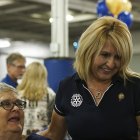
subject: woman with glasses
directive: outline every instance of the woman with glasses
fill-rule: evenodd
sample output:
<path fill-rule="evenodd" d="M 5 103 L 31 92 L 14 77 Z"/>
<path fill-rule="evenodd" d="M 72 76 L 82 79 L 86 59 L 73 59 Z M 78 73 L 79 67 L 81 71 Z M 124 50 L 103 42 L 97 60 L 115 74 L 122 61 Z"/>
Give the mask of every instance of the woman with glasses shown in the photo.
<path fill-rule="evenodd" d="M 0 140 L 21 140 L 22 138 L 22 134 L 24 123 L 24 114 L 23 109 L 25 108 L 26 104 L 26 102 L 21 100 L 17 98 L 17 92 L 13 87 L 8 85 L 4 83 L 0 83 Z"/>
<path fill-rule="evenodd" d="M 9 85 L 5 83 L 0 83 L 0 140 L 25 140 L 26 138 L 26 136 L 22 136 L 22 134 L 24 123 L 24 110 L 26 106 L 26 102 L 21 100 L 18 98 L 16 89 Z M 27 138 L 27 140 L 49 140 L 45 138 L 36 134 L 34 134 L 34 135 Z"/>

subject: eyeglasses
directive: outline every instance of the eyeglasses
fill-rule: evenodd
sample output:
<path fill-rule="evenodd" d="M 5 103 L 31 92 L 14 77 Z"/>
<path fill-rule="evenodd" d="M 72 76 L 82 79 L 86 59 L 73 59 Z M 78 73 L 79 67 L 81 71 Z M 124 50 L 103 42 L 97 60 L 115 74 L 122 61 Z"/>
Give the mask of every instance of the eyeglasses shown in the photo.
<path fill-rule="evenodd" d="M 19 69 L 25 69 L 26 68 L 25 65 L 18 65 L 12 64 L 13 66 Z"/>
<path fill-rule="evenodd" d="M 19 100 L 14 101 L 14 102 L 10 100 L 6 100 L 0 101 L 0 107 L 2 107 L 6 110 L 12 110 L 13 109 L 15 105 L 20 109 L 22 110 L 26 108 L 26 101 L 24 101 L 17 99 Z"/>

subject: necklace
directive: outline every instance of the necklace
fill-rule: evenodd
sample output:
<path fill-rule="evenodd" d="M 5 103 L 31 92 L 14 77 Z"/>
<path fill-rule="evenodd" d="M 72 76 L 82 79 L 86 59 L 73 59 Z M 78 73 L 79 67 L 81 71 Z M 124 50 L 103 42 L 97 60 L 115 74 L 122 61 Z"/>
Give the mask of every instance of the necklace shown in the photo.
<path fill-rule="evenodd" d="M 95 98 L 95 99 L 99 99 L 97 100 L 101 99 L 102 95 L 104 92 L 105 91 L 98 90 L 94 88 L 90 88 L 92 87 L 89 88 L 91 92 Z"/>
<path fill-rule="evenodd" d="M 96 99 L 100 99 L 102 97 L 102 93 L 104 92 L 98 91 L 97 91 L 94 96 Z"/>
<path fill-rule="evenodd" d="M 100 100 L 105 92 L 110 86 L 111 82 L 110 82 L 106 84 L 104 84 L 100 85 L 102 84 L 93 84 L 91 86 L 91 82 L 87 85 L 90 85 L 88 87 L 91 93 L 94 97 L 96 100 Z M 96 87 L 99 87 L 97 88 L 95 88 L 95 87 L 95 85 L 96 85 Z M 94 85 L 94 86 L 93 86 L 93 85 Z"/>

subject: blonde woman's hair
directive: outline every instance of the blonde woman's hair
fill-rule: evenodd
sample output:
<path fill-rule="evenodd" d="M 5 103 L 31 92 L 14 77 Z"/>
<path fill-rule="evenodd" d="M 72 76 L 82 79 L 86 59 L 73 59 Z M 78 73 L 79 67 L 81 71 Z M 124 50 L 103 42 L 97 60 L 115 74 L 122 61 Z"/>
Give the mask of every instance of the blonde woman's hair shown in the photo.
<path fill-rule="evenodd" d="M 79 46 L 76 52 L 76 58 L 74 63 L 74 67 L 82 80 L 88 81 L 87 80 L 91 75 L 91 63 L 92 61 L 100 52 L 107 40 L 109 40 L 112 44 L 117 50 L 118 53 L 121 58 L 121 65 L 120 69 L 118 73 L 124 80 L 127 79 L 132 76 L 139 76 L 138 74 L 134 72 L 129 68 L 129 64 L 132 56 L 132 48 L 133 50 L 132 38 L 128 28 L 126 24 L 119 20 L 110 16 L 105 16 L 98 19 L 91 24 L 81 36 L 80 40 L 79 41 Z"/>
<path fill-rule="evenodd" d="M 32 101 L 38 101 L 42 99 L 44 95 L 48 93 L 47 86 L 47 70 L 44 65 L 38 62 L 32 62 L 32 63 L 28 65 L 25 73 L 24 73 L 22 81 L 17 88 L 18 90 L 23 92 L 23 96 L 24 98 L 29 100 Z"/>

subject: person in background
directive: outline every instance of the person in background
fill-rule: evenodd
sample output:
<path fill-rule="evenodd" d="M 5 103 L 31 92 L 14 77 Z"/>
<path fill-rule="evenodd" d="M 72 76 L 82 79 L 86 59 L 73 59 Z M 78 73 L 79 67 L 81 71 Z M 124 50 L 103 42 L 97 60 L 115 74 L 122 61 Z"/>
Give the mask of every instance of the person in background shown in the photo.
<path fill-rule="evenodd" d="M 119 20 L 113 17 L 109 16 L 105 16 L 98 19 L 91 24 L 81 36 L 79 42 L 79 46 L 76 52 L 74 66 L 76 73 L 72 76 L 65 79 L 60 82 L 58 91 L 56 95 L 55 105 L 54 110 L 49 128 L 47 130 L 40 132 L 40 134 L 52 140 L 63 140 L 67 129 L 73 140 L 134 140 L 140 139 L 139 133 L 140 127 L 140 75 L 130 69 L 129 64 L 131 60 L 133 47 L 131 34 L 126 24 Z"/>
<path fill-rule="evenodd" d="M 18 94 L 17 90 L 13 87 L 5 83 L 0 82 L 0 140 L 50 140 L 42 136 L 35 134 L 33 138 L 33 136 L 28 136 L 22 135 L 22 132 L 24 128 L 24 110 L 26 107 L 26 102 L 18 98 Z"/>
<path fill-rule="evenodd" d="M 25 66 L 26 60 L 24 56 L 19 53 L 11 53 L 7 58 L 6 60 L 7 70 L 8 73 L 7 74 L 1 81 L 2 82 L 4 82 L 16 88 L 18 84 L 17 80 L 20 79 L 21 79 L 21 78 L 25 71 Z"/>
<path fill-rule="evenodd" d="M 38 62 L 33 62 L 27 66 L 26 71 L 23 76 L 21 83 L 18 85 L 17 90 L 19 91 L 19 95 L 21 98 L 21 99 L 26 101 L 27 102 L 25 112 L 25 121 L 23 134 L 25 135 L 29 135 L 30 133 L 35 132 L 42 130 L 43 130 L 47 127 L 50 122 L 50 120 L 53 108 L 54 107 L 55 93 L 48 85 L 47 80 L 47 70 L 44 65 Z"/>

